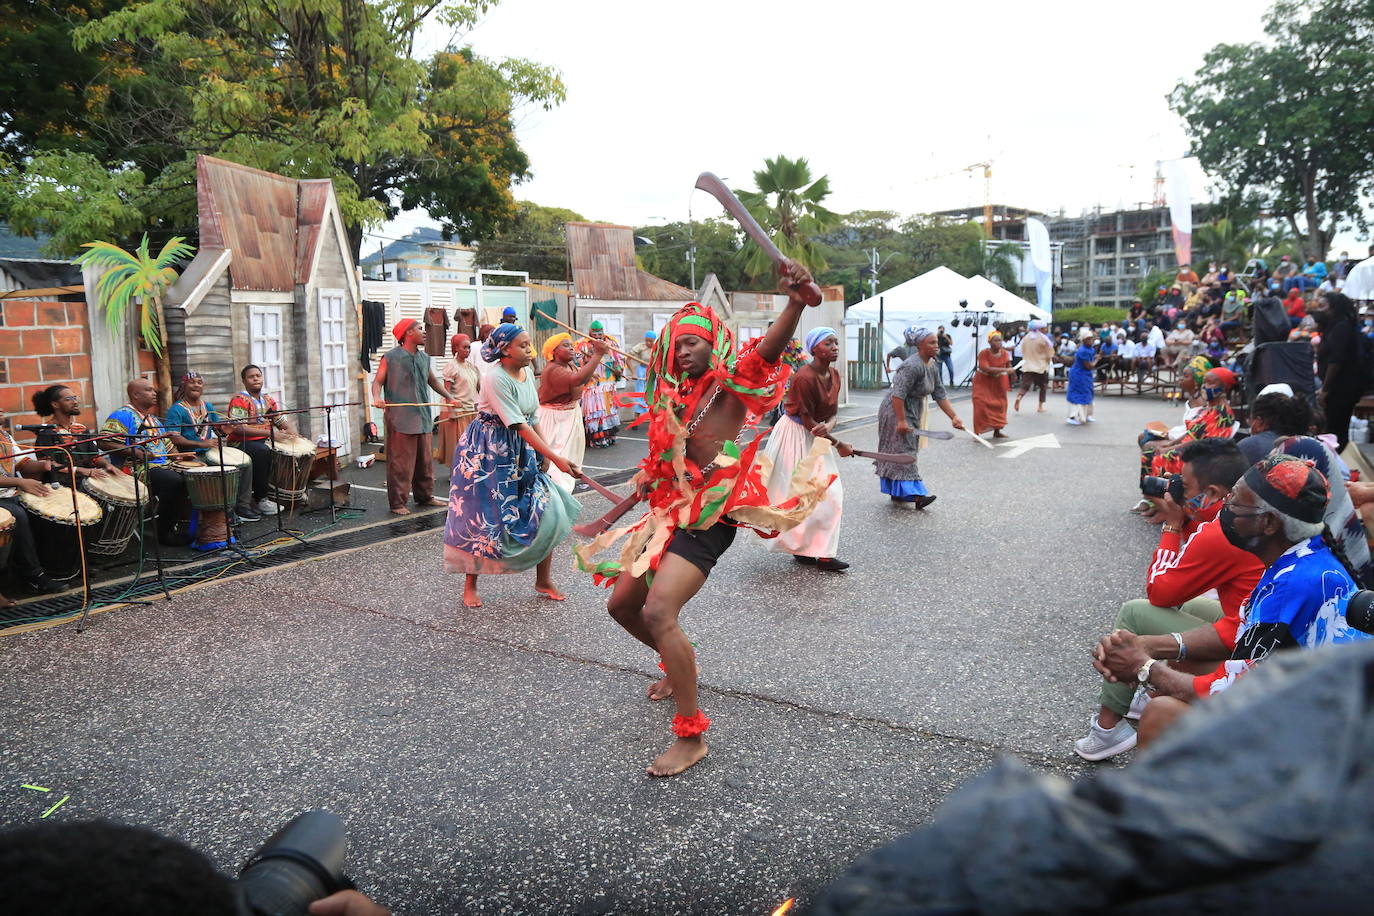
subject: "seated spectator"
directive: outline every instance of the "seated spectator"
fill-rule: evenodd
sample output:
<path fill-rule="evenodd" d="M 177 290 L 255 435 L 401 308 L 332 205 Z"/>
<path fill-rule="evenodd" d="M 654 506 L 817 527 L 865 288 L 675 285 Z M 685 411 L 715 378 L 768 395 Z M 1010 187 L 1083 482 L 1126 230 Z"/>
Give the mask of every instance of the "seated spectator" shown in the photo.
<path fill-rule="evenodd" d="M 1346 564 L 1361 588 L 1374 588 L 1374 573 L 1364 525 L 1354 506 L 1341 476 L 1344 465 L 1328 445 L 1310 436 L 1293 435 L 1277 440 L 1272 453 L 1289 455 L 1311 462 L 1330 484 L 1330 494 L 1324 519 L 1330 546 L 1342 554 Z"/>
<path fill-rule="evenodd" d="M 1199 356 L 1192 359 L 1180 370 L 1178 381 L 1180 392 L 1185 402 L 1184 411 L 1180 422 L 1173 427 L 1161 422 L 1147 423 L 1137 441 L 1142 452 L 1153 451 L 1156 446 L 1165 441 L 1181 441 L 1185 436 L 1189 425 L 1208 405 L 1201 388 L 1207 372 L 1212 368 L 1210 362 L 1204 357 Z M 1143 499 L 1132 511 L 1145 511 L 1151 505 Z"/>
<path fill-rule="evenodd" d="M 1138 383 L 1143 383 L 1147 375 L 1152 375 L 1156 367 L 1159 351 L 1159 346 L 1162 345 L 1163 335 L 1158 326 L 1154 325 L 1150 330 L 1149 334 L 1141 336 L 1137 341 L 1135 346 L 1133 364 L 1136 374 Z M 1161 343 L 1156 345 L 1156 336 Z"/>
<path fill-rule="evenodd" d="M 1219 272 L 1216 262 L 1209 262 L 1207 268 L 1206 272 L 1201 279 L 1202 285 L 1207 286 L 1216 285 L 1219 281 Z"/>
<path fill-rule="evenodd" d="M 1282 437 L 1306 435 L 1311 425 L 1311 410 L 1305 399 L 1273 391 L 1259 394 L 1250 410 L 1250 434 L 1237 444 L 1249 464 L 1257 463 L 1272 450 L 1276 441 Z"/>
<path fill-rule="evenodd" d="M 1220 329 L 1225 337 L 1242 336 L 1245 322 L 1246 301 L 1242 293 L 1231 291 L 1226 294 L 1220 309 Z"/>
<path fill-rule="evenodd" d="M 1203 354 L 1214 361 L 1219 361 L 1225 356 L 1225 338 L 1216 318 L 1208 318 L 1199 336 L 1204 348 Z"/>
<path fill-rule="evenodd" d="M 1271 455 L 1248 470 L 1226 499 L 1217 521 L 1228 542 L 1257 556 L 1266 571 L 1239 611 L 1235 642 L 1230 657 L 1210 674 L 1196 677 L 1152 657 L 1137 635 L 1118 629 L 1100 642 L 1094 665 L 1108 680 L 1142 685 L 1152 696 L 1141 715 L 1137 744 L 1144 748 L 1200 698 L 1221 692 L 1269 654 L 1289 648 L 1311 648 L 1367 640 L 1370 636 L 1350 626 L 1345 617 L 1346 604 L 1357 589 L 1353 576 L 1322 537 L 1329 494 L 1327 481 L 1311 463 L 1288 455 Z"/>
<path fill-rule="evenodd" d="M 1175 281 L 1176 285 L 1180 288 L 1183 293 L 1185 298 L 1191 295 L 1199 284 L 1199 278 L 1189 264 L 1182 264 L 1176 274 Z"/>
<path fill-rule="evenodd" d="M 1141 645 L 1151 658 L 1176 660 L 1178 669 L 1204 675 L 1233 651 L 1240 604 L 1258 583 L 1264 568 L 1256 556 L 1229 543 L 1215 519 L 1224 499 L 1249 466 L 1232 441 L 1209 439 L 1189 444 L 1182 451 L 1183 505 L 1167 496 L 1150 500 L 1163 529 L 1147 576 L 1146 597 L 1125 602 L 1120 608 L 1113 627 L 1141 636 Z M 1100 709 L 1090 722 L 1089 735 L 1075 742 L 1075 752 L 1087 760 L 1101 760 L 1125 752 L 1136 745 L 1136 732 L 1130 721 L 1137 685 L 1127 681 L 1104 682 L 1100 695 Z"/>
<path fill-rule="evenodd" d="M 1297 327 L 1307 315 L 1307 304 L 1302 292 L 1298 287 L 1291 287 L 1282 303 L 1289 318 L 1291 327 Z"/>
<path fill-rule="evenodd" d="M 1234 436 L 1237 424 L 1228 402 L 1228 393 L 1235 385 L 1236 377 L 1230 370 L 1223 368 L 1212 368 L 1205 373 L 1202 384 L 1202 391 L 1207 405 L 1188 423 L 1182 437 L 1142 445 L 1141 476 L 1165 476 L 1179 472 L 1181 468 L 1181 452 L 1179 447 L 1193 441 L 1215 438 L 1229 439 Z"/>
<path fill-rule="evenodd" d="M 1166 364 L 1177 371 L 1185 363 L 1190 359 L 1189 352 L 1195 336 L 1185 323 L 1180 322 L 1167 334 L 1164 352 Z"/>
<path fill-rule="evenodd" d="M 1271 284 L 1272 289 L 1286 296 L 1289 291 L 1295 286 L 1301 287 L 1301 282 L 1298 278 L 1298 268 L 1289 255 L 1283 255 L 1271 278 L 1276 282 Z"/>
<path fill-rule="evenodd" d="M 1229 267 L 1229 264 L 1222 264 L 1218 273 L 1217 282 L 1218 287 L 1223 293 L 1229 291 L 1233 288 L 1235 281 L 1235 276 Z"/>
<path fill-rule="evenodd" d="M 1320 286 L 1328 277 L 1328 269 L 1324 261 L 1320 261 L 1313 257 L 1308 257 L 1300 275 L 1304 289 L 1314 289 Z"/>

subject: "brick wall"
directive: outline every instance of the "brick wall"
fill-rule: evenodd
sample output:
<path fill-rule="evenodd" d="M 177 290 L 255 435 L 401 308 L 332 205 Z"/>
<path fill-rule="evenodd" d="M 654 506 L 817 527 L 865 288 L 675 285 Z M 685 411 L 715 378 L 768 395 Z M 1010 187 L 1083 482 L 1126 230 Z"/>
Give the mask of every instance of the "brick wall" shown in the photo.
<path fill-rule="evenodd" d="M 22 300 L 0 300 L 0 413 L 14 424 L 38 422 L 32 407 L 31 394 L 53 384 L 62 384 L 71 388 L 83 401 L 82 421 L 94 426 L 90 335 L 87 329 L 87 303 Z"/>

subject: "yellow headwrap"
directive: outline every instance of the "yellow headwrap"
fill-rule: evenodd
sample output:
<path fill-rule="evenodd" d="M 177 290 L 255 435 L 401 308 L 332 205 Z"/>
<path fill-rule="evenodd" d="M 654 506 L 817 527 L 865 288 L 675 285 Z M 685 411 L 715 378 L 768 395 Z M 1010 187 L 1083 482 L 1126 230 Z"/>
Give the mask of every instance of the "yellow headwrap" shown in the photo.
<path fill-rule="evenodd" d="M 571 341 L 571 334 L 564 332 L 552 336 L 546 340 L 541 350 L 541 354 L 546 362 L 551 362 L 553 357 L 553 352 L 559 345 L 565 341 Z"/>

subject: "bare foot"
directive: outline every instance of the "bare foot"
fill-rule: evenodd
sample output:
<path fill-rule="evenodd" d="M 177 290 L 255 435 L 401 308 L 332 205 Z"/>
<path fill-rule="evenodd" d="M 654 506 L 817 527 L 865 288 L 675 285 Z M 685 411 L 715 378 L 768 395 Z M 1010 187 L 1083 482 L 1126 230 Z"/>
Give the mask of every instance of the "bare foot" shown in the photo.
<path fill-rule="evenodd" d="M 647 691 L 648 698 L 652 701 L 657 701 L 669 698 L 673 695 L 673 690 L 669 678 L 666 676 L 652 683 L 649 687 Z M 699 680 L 700 674 L 700 666 L 697 665 L 695 671 L 696 676 Z"/>
<path fill-rule="evenodd" d="M 390 510 L 392 514 L 400 515 L 402 516 L 410 514 L 410 510 L 405 507 L 400 507 L 398 508 L 394 508 Z"/>
<path fill-rule="evenodd" d="M 475 585 L 471 584 L 465 584 L 463 592 L 463 602 L 465 607 L 472 608 L 482 607 L 482 602 Z"/>
<path fill-rule="evenodd" d="M 13 599 L 11 599 L 0 593 L 0 608 L 8 608 L 16 606 L 17 602 Z"/>
<path fill-rule="evenodd" d="M 546 585 L 536 584 L 535 588 L 536 592 L 549 599 L 555 601 L 562 601 L 566 600 L 566 595 L 550 583 Z"/>
<path fill-rule="evenodd" d="M 1017 397 L 1014 402 L 1014 411 L 1019 412 L 1021 402 L 1021 398 Z"/>
<path fill-rule="evenodd" d="M 430 507 L 434 507 L 447 506 L 447 502 L 437 497 L 433 497 L 429 500 L 419 504 L 420 505 Z"/>
<path fill-rule="evenodd" d="M 657 777 L 667 777 L 681 773 L 705 758 L 709 752 L 703 737 L 694 738 L 678 738 L 670 748 L 658 757 L 646 771 L 649 775 Z"/>

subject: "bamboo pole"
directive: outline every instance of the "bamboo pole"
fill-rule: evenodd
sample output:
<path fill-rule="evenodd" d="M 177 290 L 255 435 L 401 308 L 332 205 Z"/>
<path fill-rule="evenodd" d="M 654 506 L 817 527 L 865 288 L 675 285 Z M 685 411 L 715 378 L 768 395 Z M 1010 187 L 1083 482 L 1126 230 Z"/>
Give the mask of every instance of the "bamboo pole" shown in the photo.
<path fill-rule="evenodd" d="M 586 339 L 592 339 L 589 334 L 578 330 L 545 313 L 541 313 L 539 317 L 552 322 L 570 332 Z M 611 345 L 610 349 L 624 357 L 647 367 L 648 363 L 644 360 L 630 354 Z"/>

